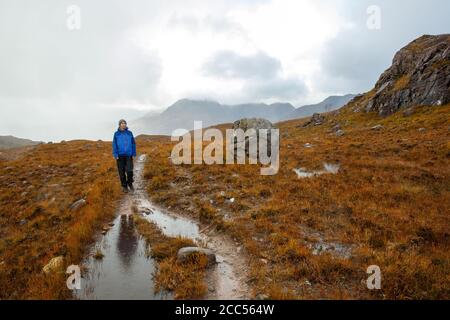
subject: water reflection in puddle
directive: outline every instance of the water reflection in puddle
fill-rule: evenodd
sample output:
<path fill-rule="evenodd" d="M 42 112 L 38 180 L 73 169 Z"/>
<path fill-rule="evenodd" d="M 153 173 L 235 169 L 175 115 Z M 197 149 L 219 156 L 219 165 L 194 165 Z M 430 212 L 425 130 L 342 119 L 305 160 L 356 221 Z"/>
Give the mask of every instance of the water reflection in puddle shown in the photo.
<path fill-rule="evenodd" d="M 156 207 L 151 205 L 150 202 L 145 199 L 141 199 L 138 208 L 139 212 L 142 213 L 143 217 L 151 222 L 155 224 L 162 230 L 164 234 L 171 237 L 175 237 L 179 236 L 195 240 L 200 238 L 199 225 L 186 218 L 172 214 L 165 213 L 160 209 Z"/>
<path fill-rule="evenodd" d="M 81 299 L 111 299 L 115 300 L 136 299 L 169 299 L 172 297 L 167 293 L 155 293 L 152 277 L 152 275 L 155 270 L 155 260 L 146 256 L 146 245 L 144 240 L 137 233 L 135 229 L 134 222 L 131 216 L 123 215 L 117 217 L 114 221 L 114 225 L 96 246 L 92 248 L 91 253 L 83 264 L 87 271 L 83 274 L 81 290 L 77 291 L 75 297 Z M 96 259 L 94 256 L 99 249 L 104 255 L 103 259 Z"/>

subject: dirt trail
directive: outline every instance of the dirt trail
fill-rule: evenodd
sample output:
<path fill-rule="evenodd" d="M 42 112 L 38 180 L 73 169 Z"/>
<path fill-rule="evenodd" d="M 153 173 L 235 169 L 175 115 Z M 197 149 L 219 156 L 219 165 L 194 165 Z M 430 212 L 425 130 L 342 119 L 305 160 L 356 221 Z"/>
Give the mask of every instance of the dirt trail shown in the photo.
<path fill-rule="evenodd" d="M 166 235 L 173 236 L 181 235 L 190 238 L 195 241 L 198 246 L 207 247 L 215 252 L 218 263 L 208 271 L 208 283 L 209 291 L 206 297 L 208 299 L 242 299 L 249 298 L 249 291 L 246 282 L 246 258 L 240 251 L 237 245 L 227 236 L 217 232 L 210 228 L 205 228 L 200 231 L 198 222 L 188 217 L 179 215 L 157 207 L 149 201 L 146 191 L 146 185 L 143 179 L 143 169 L 146 159 L 146 155 L 141 155 L 135 165 L 136 175 L 135 183 L 137 188 L 133 196 L 135 202 L 141 212 L 150 209 L 152 213 L 148 215 L 144 214 L 145 217 L 159 226 Z"/>
<path fill-rule="evenodd" d="M 249 290 L 246 281 L 246 258 L 240 251 L 237 244 L 228 237 L 209 228 L 201 231 L 197 221 L 168 211 L 158 207 L 151 203 L 147 194 L 143 173 L 147 155 L 140 155 L 135 161 L 135 192 L 125 195 L 120 203 L 114 224 L 105 236 L 101 237 L 92 248 L 90 254 L 83 264 L 87 269 L 83 277 L 87 281 L 83 281 L 82 289 L 76 296 L 81 299 L 169 299 L 173 296 L 167 293 L 155 294 L 151 275 L 155 272 L 156 261 L 146 256 L 145 241 L 137 233 L 132 220 L 132 208 L 136 207 L 141 215 L 150 222 L 155 223 L 167 236 L 182 236 L 192 239 L 199 246 L 210 248 L 216 253 L 218 263 L 207 271 L 208 290 L 205 299 L 244 299 L 249 298 Z M 104 255 L 103 259 L 99 260 L 94 257 L 100 249 Z"/>

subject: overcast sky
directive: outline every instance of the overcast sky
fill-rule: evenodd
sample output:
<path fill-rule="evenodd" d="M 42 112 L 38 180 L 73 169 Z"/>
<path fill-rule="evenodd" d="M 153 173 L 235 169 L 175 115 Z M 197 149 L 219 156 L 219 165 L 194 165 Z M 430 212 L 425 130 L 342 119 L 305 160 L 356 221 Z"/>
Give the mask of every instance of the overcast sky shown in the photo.
<path fill-rule="evenodd" d="M 229 104 L 251 102 L 291 102 L 295 107 L 317 102 L 333 94 L 361 93 L 370 90 L 381 73 L 389 66 L 396 51 L 422 34 L 450 33 L 450 1 L 446 0 L 235 0 L 169 0 L 165 1 L 137 0 L 70 0 L 0 0 L 0 135 L 11 135 L 45 141 L 77 138 L 110 139 L 118 118 L 127 118 L 132 128 L 132 120 L 147 112 L 163 110 L 180 98 L 210 99 Z M 381 20 L 377 21 L 379 7 Z"/>

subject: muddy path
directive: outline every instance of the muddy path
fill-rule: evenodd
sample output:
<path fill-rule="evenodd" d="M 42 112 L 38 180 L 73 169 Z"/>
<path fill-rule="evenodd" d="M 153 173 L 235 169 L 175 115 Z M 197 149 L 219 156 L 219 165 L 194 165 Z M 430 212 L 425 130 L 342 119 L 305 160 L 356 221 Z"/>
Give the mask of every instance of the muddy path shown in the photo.
<path fill-rule="evenodd" d="M 132 216 L 133 207 L 147 220 L 155 224 L 168 236 L 181 236 L 192 239 L 198 246 L 209 248 L 215 252 L 218 263 L 209 269 L 207 274 L 208 292 L 204 299 L 246 299 L 250 298 L 246 282 L 247 276 L 247 261 L 245 255 L 239 250 L 238 245 L 227 236 L 210 228 L 201 228 L 198 222 L 192 219 L 166 210 L 155 205 L 149 200 L 143 175 L 144 167 L 147 157 L 141 154 L 135 161 L 135 192 L 124 195 L 119 205 L 116 218 L 110 225 L 110 229 L 103 232 L 94 245 L 90 248 L 89 253 L 82 265 L 82 289 L 77 291 L 75 298 L 82 299 L 172 299 L 173 295 L 167 292 L 155 293 L 153 279 L 153 275 L 157 267 L 157 262 L 146 254 L 146 241 L 137 233 Z"/>

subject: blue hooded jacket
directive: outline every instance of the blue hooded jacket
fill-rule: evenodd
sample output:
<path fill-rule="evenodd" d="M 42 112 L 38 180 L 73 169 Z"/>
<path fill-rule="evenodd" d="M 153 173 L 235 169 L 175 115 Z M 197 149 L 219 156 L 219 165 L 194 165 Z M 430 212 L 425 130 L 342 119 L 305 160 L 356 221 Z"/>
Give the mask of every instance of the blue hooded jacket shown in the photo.
<path fill-rule="evenodd" d="M 113 139 L 112 145 L 113 151 L 113 155 L 116 159 L 120 156 L 129 156 L 136 157 L 136 145 L 134 137 L 131 131 L 130 132 L 127 127 L 126 129 L 122 131 L 119 128 L 115 133 Z"/>

